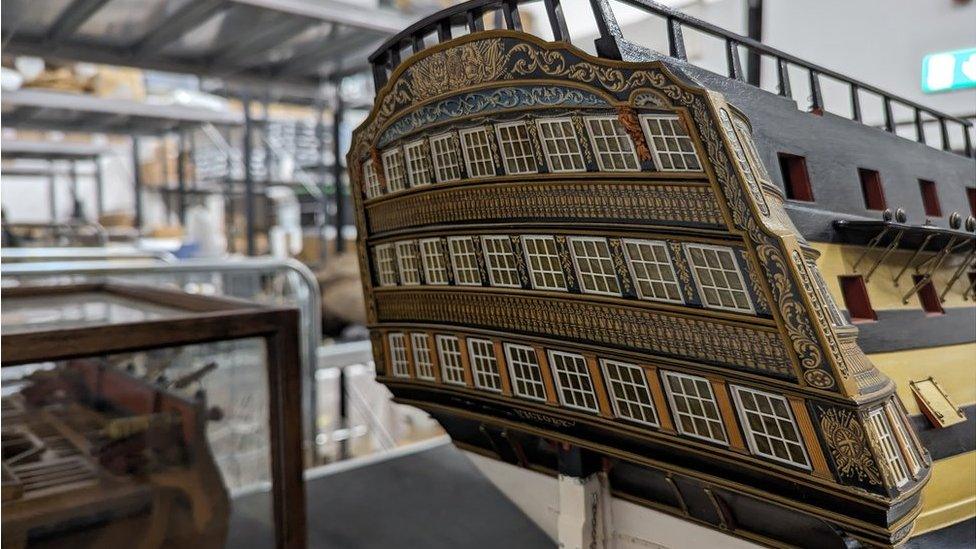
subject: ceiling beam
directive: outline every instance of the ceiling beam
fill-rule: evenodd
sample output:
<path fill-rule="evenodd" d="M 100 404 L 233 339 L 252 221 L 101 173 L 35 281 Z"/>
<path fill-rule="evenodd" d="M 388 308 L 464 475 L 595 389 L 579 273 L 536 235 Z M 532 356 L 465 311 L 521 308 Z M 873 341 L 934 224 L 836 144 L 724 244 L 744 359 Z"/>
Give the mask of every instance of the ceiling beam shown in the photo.
<path fill-rule="evenodd" d="M 309 28 L 324 23 L 313 19 L 293 17 L 289 16 L 265 29 L 257 29 L 256 33 L 247 40 L 243 40 L 235 43 L 215 57 L 211 63 L 217 74 L 234 71 L 232 65 L 247 65 L 248 58 L 259 55 L 276 46 L 288 41 Z"/>
<path fill-rule="evenodd" d="M 319 76 L 312 73 L 315 69 L 324 64 L 344 56 L 354 55 L 359 50 L 367 50 L 371 51 L 373 44 L 377 45 L 387 37 L 372 33 L 362 32 L 331 39 L 327 43 L 309 49 L 304 53 L 295 56 L 280 66 L 273 74 L 280 77 L 301 76 Z"/>
<path fill-rule="evenodd" d="M 230 8 L 230 4 L 222 0 L 189 0 L 138 41 L 134 46 L 133 53 L 135 57 L 143 57 L 153 52 L 157 52 L 166 46 L 204 23 L 219 11 Z"/>
<path fill-rule="evenodd" d="M 110 0 L 75 0 L 65 8 L 50 27 L 45 38 L 50 42 L 60 42 L 71 36 L 100 9 Z"/>
<path fill-rule="evenodd" d="M 393 10 L 380 8 L 366 8 L 362 6 L 335 0 L 228 0 L 232 3 L 277 11 L 317 19 L 321 21 L 367 30 L 371 30 L 390 35 L 402 31 L 419 17 L 407 16 Z"/>

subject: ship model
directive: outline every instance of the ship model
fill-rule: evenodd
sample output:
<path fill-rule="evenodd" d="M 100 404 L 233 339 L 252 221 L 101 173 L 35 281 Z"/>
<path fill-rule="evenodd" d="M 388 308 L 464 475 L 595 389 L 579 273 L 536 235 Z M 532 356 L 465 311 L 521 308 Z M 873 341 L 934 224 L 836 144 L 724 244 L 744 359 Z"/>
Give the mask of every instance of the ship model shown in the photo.
<path fill-rule="evenodd" d="M 680 519 L 689 534 L 679 546 L 694 546 L 700 529 L 722 533 L 726 544 L 816 547 L 954 546 L 972 543 L 973 517 L 976 315 L 973 266 L 976 198 L 971 124 L 650 2 L 630 2 L 664 18 L 670 51 L 657 53 L 624 39 L 606 2 L 591 1 L 600 32 L 594 57 L 572 46 L 558 0 L 545 1 L 552 41 L 523 32 L 518 3 L 476 1 L 444 9 L 390 39 L 371 58 L 377 94 L 371 114 L 354 133 L 348 161 L 358 224 L 358 250 L 378 378 L 400 402 L 421 408 L 438 420 L 458 447 L 520 469 L 519 479 L 596 479 L 609 499 Z M 686 62 L 682 33 L 687 27 L 725 41 L 729 74 L 715 74 Z M 745 83 L 739 55 L 745 51 L 775 60 L 778 94 Z M 819 84 L 825 77 L 849 88 L 850 117 L 831 114 Z M 592 531 L 580 546 L 609 546 L 614 519 L 582 518 Z M 798 69 L 809 79 L 810 109 L 800 109 L 792 97 L 790 75 Z M 638 535 L 617 535 L 617 546 L 661 546 Z M 868 95 L 881 105 L 878 128 L 860 105 Z M 906 108 L 910 138 L 894 114 Z M 501 23 L 486 31 L 485 16 Z"/>
<path fill-rule="evenodd" d="M 17 383 L 21 389 L 3 397 L 2 474 L 3 548 L 147 547 L 222 547 L 226 539 L 230 507 L 229 497 L 205 436 L 206 422 L 220 418 L 220 410 L 207 408 L 205 395 L 184 396 L 181 391 L 217 367 L 211 363 L 172 381 L 159 374 L 166 366 L 147 372 L 153 380 L 96 359 L 71 360 L 50 369 L 36 371 Z"/>

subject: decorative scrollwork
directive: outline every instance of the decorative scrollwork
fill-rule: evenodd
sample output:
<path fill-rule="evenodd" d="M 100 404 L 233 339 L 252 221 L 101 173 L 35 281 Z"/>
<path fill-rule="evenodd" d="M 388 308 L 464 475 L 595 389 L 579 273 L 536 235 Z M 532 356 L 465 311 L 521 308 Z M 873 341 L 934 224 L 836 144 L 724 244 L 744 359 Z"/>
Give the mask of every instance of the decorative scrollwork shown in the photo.
<path fill-rule="evenodd" d="M 830 454 L 840 477 L 874 485 L 881 485 L 881 474 L 870 450 L 867 434 L 853 411 L 836 408 L 819 408 L 820 427 Z"/>

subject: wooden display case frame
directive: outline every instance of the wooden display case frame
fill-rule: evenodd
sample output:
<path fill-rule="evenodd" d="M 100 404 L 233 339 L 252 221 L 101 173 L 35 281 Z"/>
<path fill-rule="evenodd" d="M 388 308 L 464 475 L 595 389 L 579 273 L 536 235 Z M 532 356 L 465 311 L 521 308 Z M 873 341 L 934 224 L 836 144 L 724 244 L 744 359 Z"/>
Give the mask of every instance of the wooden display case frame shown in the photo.
<path fill-rule="evenodd" d="M 102 293 L 155 306 L 177 309 L 180 313 L 165 318 L 60 328 L 45 327 L 0 335 L 0 365 L 4 368 L 25 364 L 257 337 L 264 339 L 267 358 L 266 362 L 270 409 L 269 418 L 271 457 L 272 498 L 276 547 L 288 549 L 306 547 L 305 499 L 303 477 L 301 399 L 295 397 L 301 393 L 298 309 L 263 305 L 231 298 L 197 295 L 174 290 L 109 282 L 52 286 L 25 286 L 0 289 L 1 299 L 47 298 L 82 293 Z"/>

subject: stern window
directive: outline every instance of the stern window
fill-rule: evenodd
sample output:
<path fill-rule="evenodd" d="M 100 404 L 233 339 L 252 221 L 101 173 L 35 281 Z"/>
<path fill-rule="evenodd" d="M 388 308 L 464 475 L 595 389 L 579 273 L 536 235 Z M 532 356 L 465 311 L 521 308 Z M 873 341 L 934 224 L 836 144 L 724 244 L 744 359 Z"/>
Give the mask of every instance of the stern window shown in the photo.
<path fill-rule="evenodd" d="M 403 333 L 392 333 L 388 335 L 389 341 L 392 371 L 393 375 L 397 377 L 409 377 L 409 360 L 407 354 L 405 337 Z"/>
<path fill-rule="evenodd" d="M 368 160 L 362 163 L 362 170 L 364 182 L 364 191 L 367 198 L 374 198 L 380 196 L 381 192 L 379 179 L 372 160 Z"/>
<path fill-rule="evenodd" d="M 505 171 L 509 175 L 537 173 L 537 165 L 532 143 L 525 122 L 514 122 L 503 124 L 497 124 L 496 129 L 502 154 Z"/>
<path fill-rule="evenodd" d="M 786 193 L 788 199 L 800 201 L 806 201 L 810 202 L 814 201 L 814 197 L 806 162 L 804 157 L 780 152 L 779 157 L 780 166 Z"/>
<path fill-rule="evenodd" d="M 683 301 L 670 257 L 664 243 L 659 241 L 625 239 L 623 243 L 625 256 L 639 295 L 641 299 L 663 301 L 677 303 L 683 303 Z"/>
<path fill-rule="evenodd" d="M 610 360 L 601 360 L 615 416 L 654 426 L 658 425 L 655 409 L 652 402 L 643 368 L 636 365 Z"/>
<path fill-rule="evenodd" d="M 439 183 L 458 180 L 461 178 L 460 160 L 453 133 L 448 133 L 437 136 L 431 137 L 430 141 L 433 161 L 435 180 Z"/>
<path fill-rule="evenodd" d="M 694 144 L 679 115 L 644 115 L 640 117 L 645 132 L 648 145 L 653 153 L 656 166 L 662 171 L 701 171 L 702 167 L 695 150 Z"/>
<path fill-rule="evenodd" d="M 546 401 L 547 397 L 540 366 L 534 349 L 528 346 L 512 344 L 505 344 L 505 351 L 514 394 L 533 400 Z"/>
<path fill-rule="evenodd" d="M 549 358 L 561 402 L 566 407 L 592 412 L 599 413 L 596 397 L 585 358 L 581 355 L 557 351 L 549 351 Z"/>
<path fill-rule="evenodd" d="M 447 271 L 445 258 L 441 247 L 441 243 L 440 239 L 434 238 L 432 239 L 424 239 L 419 241 L 420 245 L 421 257 L 425 275 L 426 283 L 432 285 L 444 285 L 448 284 Z"/>
<path fill-rule="evenodd" d="M 526 256 L 533 288 L 565 291 L 567 289 L 565 275 L 562 269 L 559 256 L 554 238 L 550 236 L 524 236 L 522 240 Z"/>
<path fill-rule="evenodd" d="M 885 476 L 891 478 L 895 486 L 900 487 L 909 481 L 908 473 L 899 451 L 883 408 L 879 408 L 868 414 L 869 424 L 874 433 L 881 455 L 881 464 L 887 474 Z"/>
<path fill-rule="evenodd" d="M 603 238 L 574 237 L 569 239 L 570 245 L 580 279 L 580 285 L 583 292 L 588 293 L 607 295 L 621 295 L 619 284 L 607 241 Z"/>
<path fill-rule="evenodd" d="M 389 192 L 394 192 L 406 189 L 406 180 L 403 168 L 401 151 L 398 149 L 394 149 L 383 154 L 382 159 L 383 168 Z"/>
<path fill-rule="evenodd" d="M 471 285 L 480 286 L 482 283 L 476 256 L 476 250 L 473 241 L 470 237 L 450 237 L 448 240 L 454 271 L 456 284 L 461 285 Z"/>
<path fill-rule="evenodd" d="M 597 162 L 601 171 L 640 171 L 640 166 L 634 144 L 626 130 L 616 117 L 590 117 L 586 119 L 593 148 L 596 152 Z"/>
<path fill-rule="evenodd" d="M 586 169 L 577 135 L 570 118 L 566 118 L 537 119 L 538 129 L 550 172 L 576 172 L 585 171 Z"/>
<path fill-rule="evenodd" d="M 662 372 L 665 380 L 665 388 L 675 417 L 678 430 L 685 435 L 722 444 L 728 444 L 720 413 L 709 381 L 705 378 L 672 372 Z"/>
<path fill-rule="evenodd" d="M 858 171 L 861 184 L 863 198 L 867 209 L 881 211 L 885 210 L 887 206 L 883 188 L 879 172 L 869 169 L 859 168 Z"/>
<path fill-rule="evenodd" d="M 461 131 L 459 133 L 462 146 L 463 154 L 468 175 L 471 178 L 482 178 L 496 175 L 495 170 L 495 165 L 490 142 L 490 136 L 487 128 L 480 127 Z"/>
<path fill-rule="evenodd" d="M 746 432 L 750 448 L 754 454 L 809 469 L 809 465 L 805 450 L 787 400 L 781 396 L 742 387 L 732 386 L 732 391 L 739 411 L 739 415 Z"/>
<path fill-rule="evenodd" d="M 705 305 L 714 308 L 742 312 L 753 312 L 751 301 L 746 291 L 743 278 L 735 261 L 732 250 L 728 248 L 695 244 L 686 244 L 685 247 L 691 262 L 696 283 Z"/>
<path fill-rule="evenodd" d="M 411 341 L 413 349 L 413 355 L 417 378 L 430 381 L 435 381 L 432 357 L 429 344 L 429 335 L 422 333 L 411 333 Z"/>
<path fill-rule="evenodd" d="M 464 373 L 464 368 L 461 359 L 461 353 L 458 338 L 453 336 L 439 335 L 436 338 L 442 374 L 442 378 L 445 382 L 458 385 L 466 385 Z"/>
<path fill-rule="evenodd" d="M 422 139 L 405 145 L 404 149 L 406 157 L 407 169 L 410 186 L 415 187 L 430 184 L 431 178 L 424 142 Z"/>
<path fill-rule="evenodd" d="M 375 262 L 379 284 L 381 286 L 395 286 L 397 283 L 396 261 L 392 244 L 379 245 L 374 248 Z"/>
<path fill-rule="evenodd" d="M 496 392 L 502 392 L 501 379 L 495 354 L 493 342 L 489 340 L 469 338 L 467 341 L 474 383 L 478 388 Z"/>
<path fill-rule="evenodd" d="M 416 243 L 412 241 L 405 242 L 400 242 L 396 244 L 396 252 L 402 281 L 403 285 L 420 285 L 419 266 Z"/>
<path fill-rule="evenodd" d="M 942 212 L 936 185 L 934 181 L 919 179 L 919 185 L 925 213 L 927 216 L 938 217 L 942 217 Z"/>
<path fill-rule="evenodd" d="M 483 236 L 482 239 L 489 276 L 490 284 L 494 286 L 520 288 L 521 284 L 511 241 L 508 236 Z"/>

